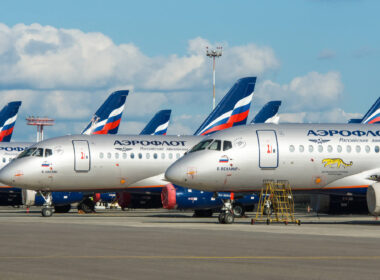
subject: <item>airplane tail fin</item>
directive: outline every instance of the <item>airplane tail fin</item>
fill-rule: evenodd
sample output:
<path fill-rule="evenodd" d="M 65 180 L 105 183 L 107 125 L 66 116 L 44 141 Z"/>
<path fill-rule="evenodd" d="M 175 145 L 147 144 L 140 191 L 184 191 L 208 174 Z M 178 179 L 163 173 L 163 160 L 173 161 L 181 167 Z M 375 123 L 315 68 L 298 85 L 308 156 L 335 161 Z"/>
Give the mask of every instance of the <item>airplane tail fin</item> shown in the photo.
<path fill-rule="evenodd" d="M 171 110 L 162 110 L 155 114 L 155 115 L 145 127 L 141 132 L 140 135 L 166 135 L 167 130 L 169 123 L 171 112 Z"/>
<path fill-rule="evenodd" d="M 17 118 L 17 114 L 22 102 L 20 101 L 15 101 L 7 104 L 0 112 L 0 142 L 9 142 L 11 139 L 15 123 Z"/>
<path fill-rule="evenodd" d="M 246 124 L 255 85 L 256 81 L 256 77 L 247 77 L 238 80 L 203 123 L 193 135 L 206 135 L 234 126 Z"/>
<path fill-rule="evenodd" d="M 279 120 L 279 116 L 277 115 L 279 108 L 281 105 L 281 101 L 271 101 L 266 104 L 263 107 L 250 123 L 274 123 L 278 124 Z"/>
<path fill-rule="evenodd" d="M 377 100 L 372 106 L 369 110 L 364 116 L 361 121 L 361 123 L 365 124 L 369 124 L 380 123 L 380 98 L 377 99 Z"/>
<path fill-rule="evenodd" d="M 124 108 L 125 103 L 129 90 L 121 90 L 119 91 L 113 92 L 99 108 L 94 115 L 90 122 L 82 132 L 81 134 L 88 134 L 86 135 L 95 134 L 116 134 L 118 130 Z"/>

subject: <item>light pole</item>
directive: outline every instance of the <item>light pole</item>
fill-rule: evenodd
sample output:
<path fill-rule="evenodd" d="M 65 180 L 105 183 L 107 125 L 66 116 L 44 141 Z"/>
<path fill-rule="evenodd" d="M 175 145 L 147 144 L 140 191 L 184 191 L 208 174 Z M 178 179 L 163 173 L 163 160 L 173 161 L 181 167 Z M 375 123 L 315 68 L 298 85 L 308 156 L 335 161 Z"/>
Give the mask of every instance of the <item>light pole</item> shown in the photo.
<path fill-rule="evenodd" d="M 50 126 L 54 125 L 54 119 L 52 119 L 44 117 L 43 118 L 31 116 L 31 117 L 26 118 L 27 122 L 27 125 L 32 125 L 37 126 L 37 142 L 39 142 L 43 140 L 43 130 L 44 126 Z"/>
<path fill-rule="evenodd" d="M 213 109 L 215 109 L 215 58 L 217 57 L 221 57 L 222 55 L 222 46 L 221 48 L 220 46 L 215 49 L 217 50 L 209 50 L 208 46 L 207 48 L 206 46 L 206 55 L 211 58 L 213 59 Z"/>

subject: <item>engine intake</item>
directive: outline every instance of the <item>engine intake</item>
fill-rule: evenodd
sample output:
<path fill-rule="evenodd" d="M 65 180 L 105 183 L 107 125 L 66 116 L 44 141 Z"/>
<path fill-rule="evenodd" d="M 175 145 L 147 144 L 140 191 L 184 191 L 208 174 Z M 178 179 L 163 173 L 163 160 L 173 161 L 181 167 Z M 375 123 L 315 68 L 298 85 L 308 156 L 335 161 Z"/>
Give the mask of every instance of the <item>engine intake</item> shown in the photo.
<path fill-rule="evenodd" d="M 375 183 L 375 184 L 368 186 L 366 197 L 368 209 L 371 214 L 376 216 L 380 215 L 380 183 Z"/>

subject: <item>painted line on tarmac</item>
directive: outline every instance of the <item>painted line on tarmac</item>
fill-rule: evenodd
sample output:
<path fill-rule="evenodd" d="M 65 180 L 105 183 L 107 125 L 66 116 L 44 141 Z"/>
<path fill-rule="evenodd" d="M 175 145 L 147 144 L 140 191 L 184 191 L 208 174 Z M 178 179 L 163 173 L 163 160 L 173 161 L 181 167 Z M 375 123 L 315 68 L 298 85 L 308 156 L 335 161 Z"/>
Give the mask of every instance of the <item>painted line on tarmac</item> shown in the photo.
<path fill-rule="evenodd" d="M 0 256 L 0 260 L 13 260 L 44 259 L 145 259 L 158 260 L 162 259 L 185 260 L 233 260 L 237 259 L 244 260 L 380 260 L 380 256 L 106 256 L 108 255 L 102 256 L 66 256 L 53 255 L 49 256 Z"/>

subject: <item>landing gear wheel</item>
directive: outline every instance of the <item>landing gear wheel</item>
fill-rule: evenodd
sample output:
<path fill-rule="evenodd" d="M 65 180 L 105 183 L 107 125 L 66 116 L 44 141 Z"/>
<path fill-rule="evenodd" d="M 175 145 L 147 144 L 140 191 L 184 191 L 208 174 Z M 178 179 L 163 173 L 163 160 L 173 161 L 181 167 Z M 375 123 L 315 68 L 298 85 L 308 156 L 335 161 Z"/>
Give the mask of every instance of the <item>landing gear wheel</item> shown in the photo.
<path fill-rule="evenodd" d="M 51 208 L 43 208 L 41 212 L 42 216 L 45 217 L 51 217 L 53 214 L 53 209 Z"/>
<path fill-rule="evenodd" d="M 218 218 L 219 222 L 219 223 L 224 224 L 225 222 L 225 215 L 227 214 L 224 213 L 220 213 Z"/>
<path fill-rule="evenodd" d="M 300 226 L 301 225 L 301 221 L 299 220 L 297 220 L 297 224 Z"/>
<path fill-rule="evenodd" d="M 266 222 L 267 225 L 271 224 L 270 223 L 270 219 L 267 219 Z"/>
<path fill-rule="evenodd" d="M 95 212 L 95 204 L 91 199 L 87 198 L 78 204 L 78 210 L 82 210 L 85 213 L 91 213 Z"/>
<path fill-rule="evenodd" d="M 226 213 L 225 215 L 224 222 L 225 220 L 225 224 L 230 224 L 234 223 L 234 214 L 232 213 Z"/>
<path fill-rule="evenodd" d="M 71 207 L 71 205 L 69 204 L 65 205 L 54 206 L 55 212 L 56 213 L 68 213 L 70 211 Z"/>
<path fill-rule="evenodd" d="M 233 213 L 235 217 L 239 218 L 244 216 L 245 215 L 245 211 L 244 207 L 240 204 L 234 204 L 233 207 Z"/>

